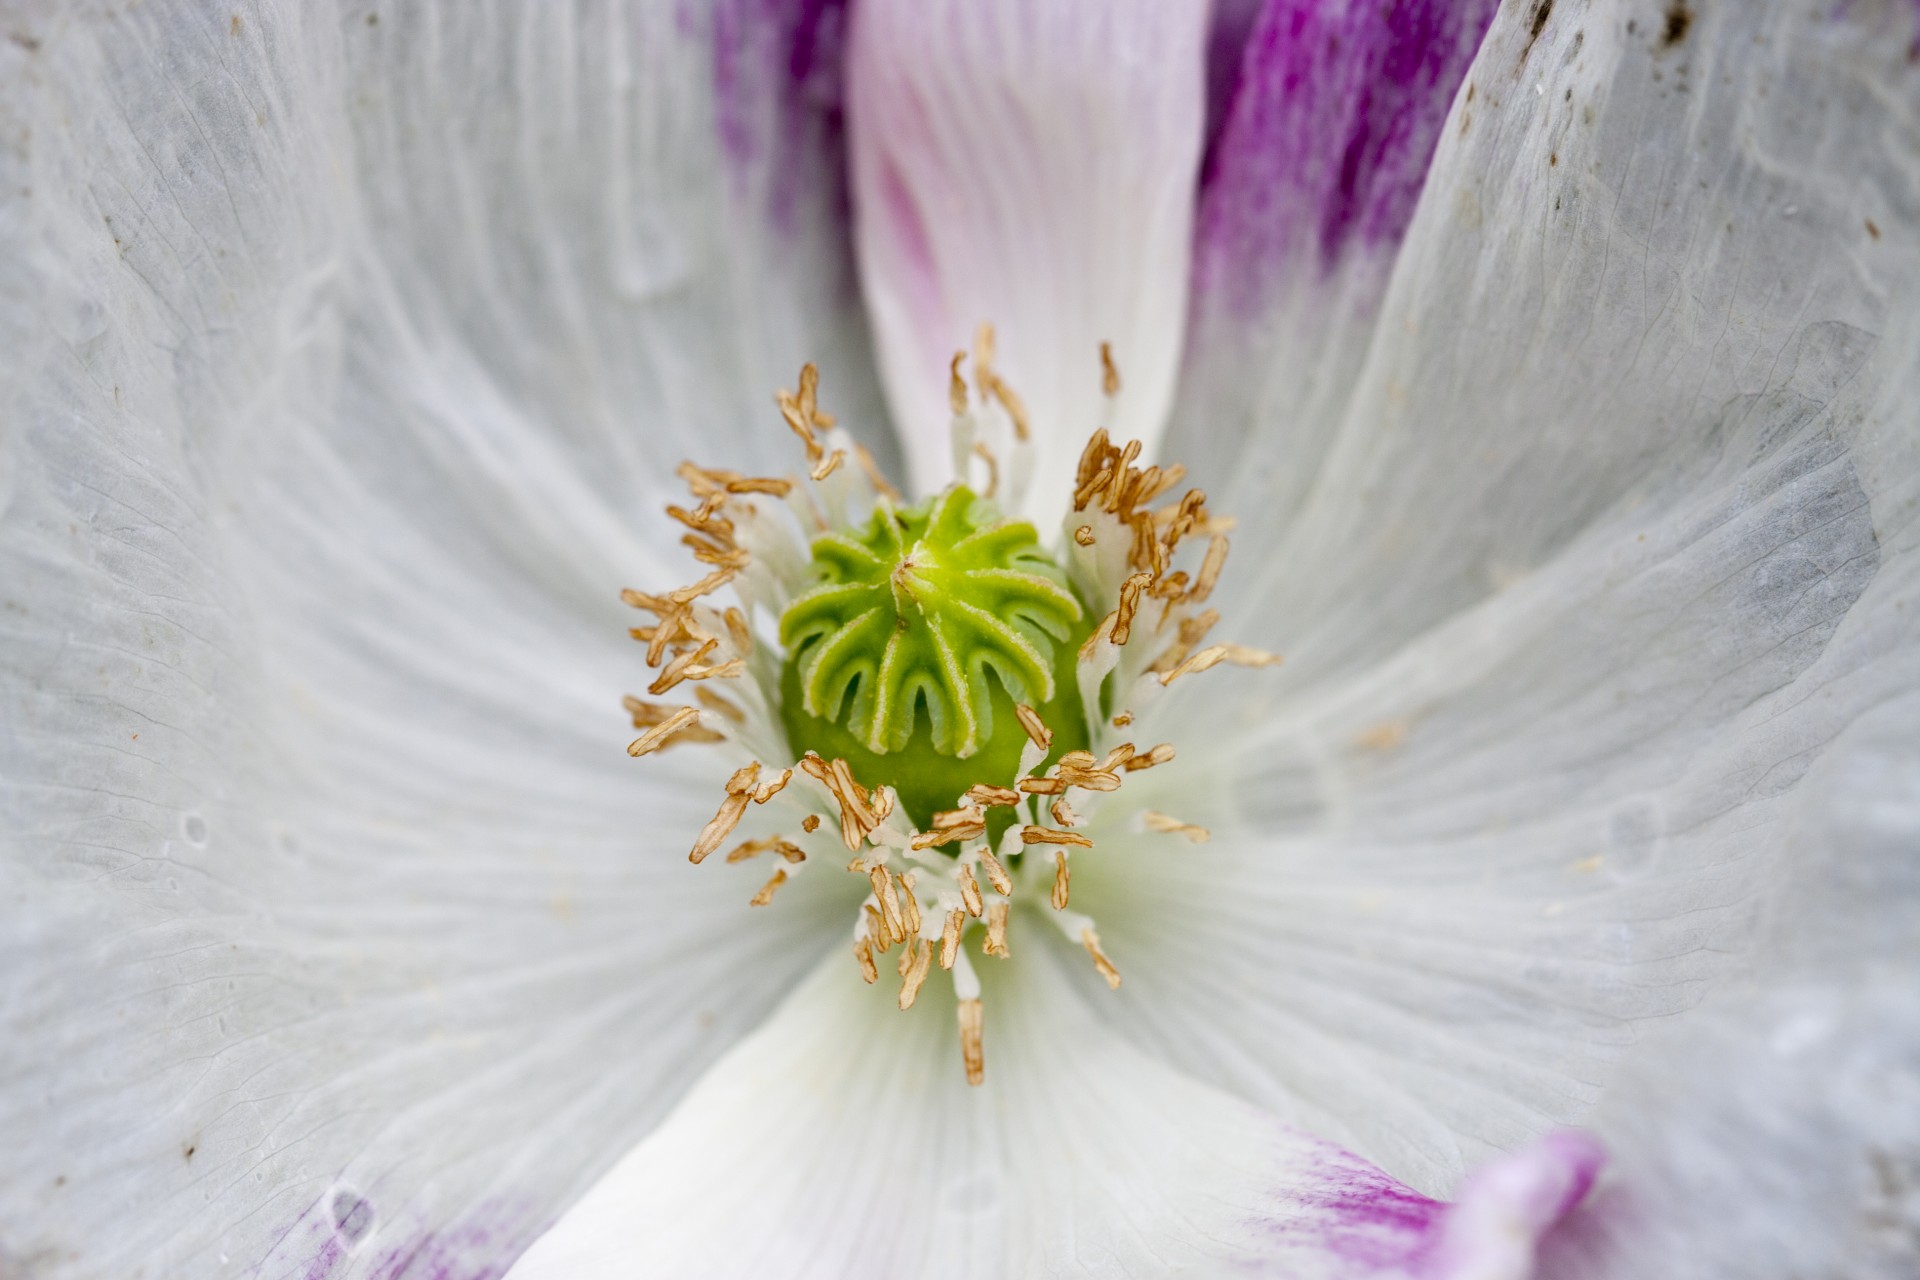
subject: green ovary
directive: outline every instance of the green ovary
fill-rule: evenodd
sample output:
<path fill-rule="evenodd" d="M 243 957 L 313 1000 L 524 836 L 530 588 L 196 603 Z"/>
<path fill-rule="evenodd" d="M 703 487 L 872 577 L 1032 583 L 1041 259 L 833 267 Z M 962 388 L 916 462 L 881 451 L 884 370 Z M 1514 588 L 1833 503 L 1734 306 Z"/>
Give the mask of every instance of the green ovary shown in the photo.
<path fill-rule="evenodd" d="M 779 622 L 786 656 L 782 677 L 782 717 L 791 748 L 844 759 L 863 786 L 893 786 L 908 817 L 925 829 L 936 811 L 954 808 L 973 783 L 1013 786 L 1027 737 L 1013 711 L 1016 702 L 1033 706 L 1055 732 L 1048 760 L 1087 746 L 1085 718 L 1075 674 L 1077 651 L 1092 628 L 1090 618 L 1028 523 L 1009 521 L 992 504 L 957 485 L 925 503 L 900 510 L 883 504 L 865 530 L 825 533 L 812 542 L 814 586 L 791 603 Z"/>

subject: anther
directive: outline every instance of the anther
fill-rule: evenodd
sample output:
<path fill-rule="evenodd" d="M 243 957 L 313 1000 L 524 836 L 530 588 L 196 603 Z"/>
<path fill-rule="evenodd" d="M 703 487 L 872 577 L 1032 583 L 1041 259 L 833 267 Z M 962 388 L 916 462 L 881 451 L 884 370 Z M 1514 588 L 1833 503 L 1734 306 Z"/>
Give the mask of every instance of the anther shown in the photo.
<path fill-rule="evenodd" d="M 1092 926 L 1088 925 L 1081 932 L 1080 941 L 1089 954 L 1096 969 L 1106 981 L 1110 989 L 1117 989 L 1121 984 L 1121 975 L 1101 949 L 1097 933 Z"/>
<path fill-rule="evenodd" d="M 903 1012 L 911 1007 L 927 975 L 932 957 L 932 945 L 928 940 L 920 939 L 911 948 L 912 962 L 903 975 L 903 981 L 898 1000 L 898 1006 Z"/>
<path fill-rule="evenodd" d="M 1152 810 L 1143 810 L 1142 819 L 1147 829 L 1160 833 L 1184 835 L 1192 843 L 1206 843 L 1210 838 L 1210 831 L 1202 826 L 1183 822 L 1166 814 Z"/>
<path fill-rule="evenodd" d="M 983 913 L 983 897 L 970 867 L 963 863 L 957 869 L 956 878 L 967 914 L 977 919 Z"/>
<path fill-rule="evenodd" d="M 1064 850 L 1057 850 L 1054 855 L 1055 871 L 1050 896 L 1050 903 L 1055 910 L 1065 910 L 1069 901 L 1069 884 L 1070 876 L 1067 857 Z"/>
<path fill-rule="evenodd" d="M 627 749 L 630 756 L 641 757 L 661 749 L 677 734 L 696 725 L 700 714 L 696 708 L 684 707 L 677 710 L 631 743 Z M 718 740 L 720 735 L 715 734 L 703 740 Z"/>
<path fill-rule="evenodd" d="M 964 1068 L 969 1085 L 979 1086 L 984 1078 L 983 1029 L 983 1009 L 981 1000 L 977 997 L 960 999 L 956 1005 Z"/>
<path fill-rule="evenodd" d="M 770 904 L 776 891 L 788 878 L 788 872 L 783 868 L 778 868 L 750 901 L 750 905 L 757 907 Z"/>
<path fill-rule="evenodd" d="M 1011 878 L 1003 864 L 989 851 L 983 848 L 979 851 L 979 862 L 989 881 L 996 891 L 1003 896 L 1011 896 L 1013 889 Z"/>
<path fill-rule="evenodd" d="M 948 912 L 942 934 L 939 963 L 942 970 L 951 970 L 954 964 L 966 919 L 966 914 L 962 909 L 954 908 Z"/>
<path fill-rule="evenodd" d="M 984 947 L 985 954 L 999 958 L 1008 958 L 1010 954 L 1006 941 L 1006 935 L 1011 906 L 1010 902 L 1000 901 L 990 907 L 987 917 L 987 935 Z"/>
<path fill-rule="evenodd" d="M 864 981 L 869 984 L 877 983 L 878 971 L 873 958 L 873 948 L 871 940 L 865 936 L 861 936 L 853 943 L 853 953 L 860 968 Z"/>

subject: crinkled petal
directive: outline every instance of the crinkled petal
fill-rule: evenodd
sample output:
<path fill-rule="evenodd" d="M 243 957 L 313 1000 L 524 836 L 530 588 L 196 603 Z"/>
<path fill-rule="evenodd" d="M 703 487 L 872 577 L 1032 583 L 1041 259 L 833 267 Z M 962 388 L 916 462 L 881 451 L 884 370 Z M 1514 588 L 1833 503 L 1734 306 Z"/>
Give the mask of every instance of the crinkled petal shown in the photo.
<path fill-rule="evenodd" d="M 1257 445 L 1219 508 L 1248 517 L 1224 586 L 1237 636 L 1286 653 L 1277 673 L 1201 676 L 1138 732 L 1195 748 L 1130 789 L 1145 804 L 1214 829 L 1204 847 L 1109 838 L 1072 887 L 1128 981 L 1111 1008 L 1177 1064 L 1348 1145 L 1424 1191 L 1446 1194 L 1468 1167 L 1587 1114 L 1651 1026 L 1685 1011 L 1751 964 L 1765 912 L 1814 909 L 1780 887 L 1795 862 L 1787 824 L 1822 785 L 1813 767 L 1848 725 L 1920 687 L 1915 514 L 1920 491 L 1915 322 L 1916 92 L 1907 8 L 1854 6 L 1839 14 L 1716 6 L 1671 25 L 1562 2 L 1535 34 L 1523 6 L 1504 11 L 1469 77 L 1481 89 L 1448 128 L 1352 409 L 1290 536 L 1274 544 Z"/>
<path fill-rule="evenodd" d="M 1030 511 L 1043 519 L 1064 510 L 1077 456 L 1096 425 L 1154 444 L 1164 428 L 1184 323 L 1195 178 L 1203 126 L 1206 4 L 1136 0 L 1085 7 L 1024 3 L 877 3 L 858 6 L 850 68 L 851 154 L 860 264 L 886 387 L 916 487 L 929 492 L 950 480 L 948 365 L 984 321 L 997 327 L 997 367 L 1026 405 L 1035 435 Z M 1111 422 L 1105 414 L 1099 346 L 1108 341 L 1125 383 Z"/>
<path fill-rule="evenodd" d="M 1043 934 L 1029 933 L 1013 964 L 986 961 L 985 1084 L 970 1089 L 961 1071 L 951 995 L 930 985 L 910 1012 L 897 1011 L 890 986 L 862 987 L 844 956 L 827 963 L 770 1022 L 719 1063 L 661 1128 L 627 1157 L 520 1261 L 510 1280 L 594 1280 L 638 1274 L 801 1278 L 1206 1275 L 1317 1277 L 1409 1276 L 1429 1253 L 1445 1207 L 1409 1191 L 1337 1148 L 1275 1123 L 1255 1109 L 1166 1069 L 1103 1029 L 1065 982 Z"/>
<path fill-rule="evenodd" d="M 654 1123 L 698 1072 L 774 1005 L 831 920 L 797 883 L 776 913 L 748 912 L 753 870 L 686 866 L 684 841 L 710 814 L 727 764 L 695 747 L 630 762 L 620 696 L 646 681 L 615 592 L 692 576 L 654 506 L 687 451 L 736 460 L 791 443 L 766 397 L 778 376 L 754 354 L 770 310 L 789 309 L 852 350 L 833 299 L 753 268 L 776 234 L 796 261 L 840 252 L 800 224 L 748 234 L 715 133 L 708 20 L 692 11 L 459 5 L 346 10 L 149 4 L 111 13 L 21 16 L 2 41 L 5 466 L 0 468 L 0 805 L 6 816 L 0 1055 L 0 1272 L 337 1277 L 497 1274 L 509 1255 Z"/>
<path fill-rule="evenodd" d="M 1920 1001 L 1913 978 L 1920 965 L 1914 910 L 1920 887 L 1920 747 L 1912 732 L 1920 700 L 1909 696 L 1850 726 L 1821 762 L 1788 838 L 1796 863 L 1773 907 L 1754 978 L 1721 994 L 1684 1023 L 1656 1035 L 1628 1066 L 1592 1120 L 1618 1155 L 1607 1188 L 1544 1240 L 1540 1275 L 1547 1280 L 1621 1280 L 1654 1274 L 1689 1280 L 1827 1275 L 1889 1280 L 1920 1274 Z"/>

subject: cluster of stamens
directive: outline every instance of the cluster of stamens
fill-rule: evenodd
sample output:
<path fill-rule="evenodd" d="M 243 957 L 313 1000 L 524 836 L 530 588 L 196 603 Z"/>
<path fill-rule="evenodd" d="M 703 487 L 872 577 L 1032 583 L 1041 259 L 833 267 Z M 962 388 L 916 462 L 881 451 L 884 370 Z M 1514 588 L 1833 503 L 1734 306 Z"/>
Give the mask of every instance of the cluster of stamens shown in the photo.
<path fill-rule="evenodd" d="M 1210 515 L 1199 489 L 1155 507 L 1185 476 L 1182 467 L 1139 466 L 1140 444 L 1117 447 L 1098 430 L 1082 454 L 1056 572 L 1100 620 L 1069 653 L 1078 699 L 1004 698 L 1025 739 L 1012 775 L 978 777 L 916 823 L 894 777 L 857 777 L 849 759 L 808 749 L 782 714 L 783 676 L 793 681 L 778 636 L 790 604 L 819 586 L 811 545 L 900 510 L 901 496 L 881 476 L 869 455 L 818 408 L 816 370 L 808 365 L 796 390 L 776 397 L 783 417 L 806 451 L 805 477 L 768 478 L 682 465 L 694 505 L 668 507 L 705 574 L 691 585 L 658 596 L 627 590 L 622 598 L 654 619 L 632 631 L 657 674 L 647 693 L 683 701 L 625 700 L 639 735 L 628 752 L 641 757 L 677 744 L 710 743 L 736 757 L 719 809 L 694 840 L 690 860 L 698 864 L 736 838 L 727 863 L 773 855 L 778 865 L 750 901 L 767 906 L 782 886 L 814 865 L 840 863 L 868 890 L 857 909 L 851 953 L 865 981 L 877 982 L 882 960 L 898 948 L 899 1008 L 910 1009 L 935 965 L 952 978 L 967 1079 L 978 1085 L 984 1072 L 981 987 L 968 951 L 977 930 L 980 956 L 1005 960 L 1014 905 L 1026 901 L 1082 948 L 1110 987 L 1121 983 L 1091 918 L 1070 908 L 1071 862 L 1095 850 L 1093 834 L 1128 830 L 1204 842 L 1207 830 L 1154 810 L 1111 808 L 1128 778 L 1174 759 L 1171 743 L 1140 749 L 1126 732 L 1146 705 L 1181 678 L 1223 663 L 1271 666 L 1278 658 L 1240 645 L 1203 643 L 1219 614 L 1205 607 L 1227 557 L 1229 522 Z M 956 470 L 964 484 L 974 463 L 985 466 L 984 498 L 1025 475 L 1026 410 L 991 365 L 991 331 L 982 326 L 971 397 L 956 355 L 952 375 Z M 1102 382 L 1111 401 L 1120 380 L 1103 345 Z M 1187 544 L 1206 543 L 1192 570 L 1174 567 Z M 884 772 L 888 756 L 861 757 L 863 770 Z M 1063 705 L 1075 707 L 1075 723 L 1060 720 Z"/>

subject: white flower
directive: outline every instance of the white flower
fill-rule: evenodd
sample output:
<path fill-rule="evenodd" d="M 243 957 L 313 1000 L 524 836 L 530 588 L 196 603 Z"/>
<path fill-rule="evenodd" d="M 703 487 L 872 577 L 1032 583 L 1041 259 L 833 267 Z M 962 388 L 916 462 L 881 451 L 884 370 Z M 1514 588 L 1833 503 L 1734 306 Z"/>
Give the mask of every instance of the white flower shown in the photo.
<path fill-rule="evenodd" d="M 838 5 L 144 5 L 8 13 L 0 46 L 0 902 L 0 1275 L 497 1278 L 541 1235 L 522 1275 L 1527 1275 L 1566 1277 L 1912 1275 L 1920 1242 L 1920 1039 L 1912 914 L 1920 887 L 1920 310 L 1920 84 L 1911 5 L 1648 0 L 1190 6 L 867 3 L 853 28 Z M 767 396 L 813 359 L 842 422 L 923 489 L 943 481 L 945 361 L 985 318 L 1039 431 L 1031 494 L 1051 502 L 1100 409 L 1094 352 L 1109 339 L 1128 381 L 1116 428 L 1185 463 L 1236 528 L 1222 630 L 1287 656 L 1281 671 L 1205 676 L 1155 726 L 1183 752 L 1158 778 L 1212 841 L 1103 844 L 1072 889 L 1127 978 L 1118 992 L 1042 933 L 990 968 L 987 1082 L 969 1089 L 944 1018 L 852 974 L 845 886 L 809 876 L 753 912 L 754 870 L 685 863 L 726 767 L 696 745 L 634 763 L 618 698 L 643 678 L 617 588 L 687 578 L 663 505 L 683 457 L 752 471 L 792 445 Z M 1556 1228 L 1598 1162 L 1587 1124 L 1611 1152 L 1600 1188 Z M 1205 113 L 1208 49 L 1228 91 Z M 860 268 L 837 163 L 846 144 Z"/>

